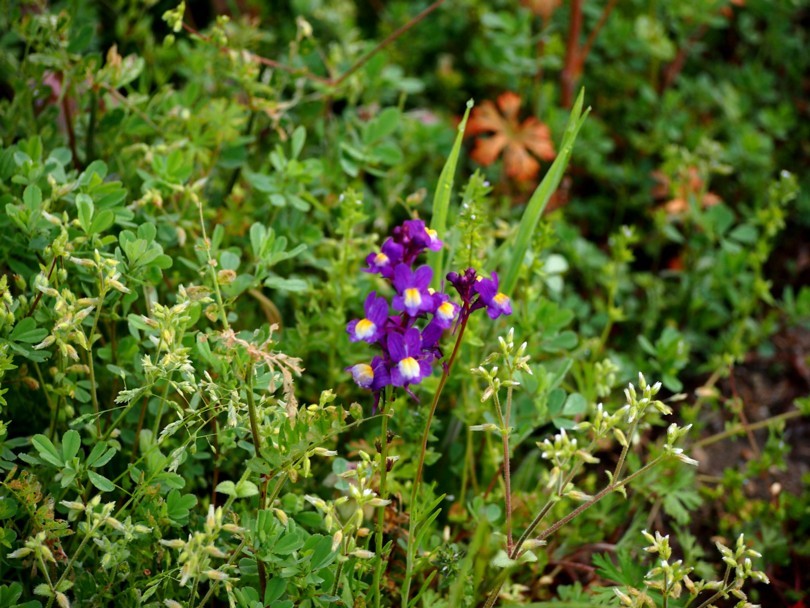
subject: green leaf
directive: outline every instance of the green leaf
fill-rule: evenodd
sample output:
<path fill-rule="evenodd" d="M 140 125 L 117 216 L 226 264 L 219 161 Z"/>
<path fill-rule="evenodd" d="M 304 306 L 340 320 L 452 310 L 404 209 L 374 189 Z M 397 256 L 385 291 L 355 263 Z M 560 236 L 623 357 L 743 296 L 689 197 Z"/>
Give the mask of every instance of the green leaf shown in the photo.
<path fill-rule="evenodd" d="M 42 193 L 39 187 L 33 184 L 26 187 L 23 194 L 23 202 L 29 211 L 34 211 L 38 209 L 42 202 Z"/>
<path fill-rule="evenodd" d="M 88 470 L 88 477 L 92 484 L 98 489 L 103 492 L 111 492 L 115 489 L 115 485 L 106 477 L 95 472 L 96 471 Z"/>
<path fill-rule="evenodd" d="M 103 232 L 112 226 L 115 220 L 115 213 L 109 209 L 103 209 L 94 215 L 88 231 L 89 234 L 97 234 Z"/>
<path fill-rule="evenodd" d="M 48 334 L 48 330 L 41 328 L 36 328 L 36 321 L 31 317 L 26 317 L 16 324 L 9 336 L 10 339 L 17 342 L 21 342 L 29 344 L 34 344 L 42 341 Z"/>
<path fill-rule="evenodd" d="M 400 112 L 398 108 L 391 107 L 384 110 L 367 124 L 363 139 L 365 143 L 370 144 L 378 141 L 394 133 L 399 126 L 400 118 Z"/>
<path fill-rule="evenodd" d="M 282 535 L 275 543 L 272 548 L 273 553 L 277 555 L 287 555 L 295 551 L 303 546 L 304 542 L 303 534 L 299 531 L 295 530 Z"/>
<path fill-rule="evenodd" d="M 573 416 L 585 413 L 587 409 L 587 402 L 584 396 L 578 393 L 571 393 L 568 397 L 563 408 L 563 414 L 567 416 Z"/>
<path fill-rule="evenodd" d="M 590 107 L 583 112 L 584 96 L 584 89 L 582 89 L 572 109 L 558 155 L 530 199 L 522 216 L 514 246 L 510 248 L 509 255 L 511 262 L 501 283 L 500 288 L 502 292 L 508 295 L 512 295 L 527 252 L 532 240 L 534 232 L 546 206 L 551 197 L 557 189 L 570 159 L 577 136 L 589 113 Z M 503 250 L 498 253 L 503 254 Z"/>
<path fill-rule="evenodd" d="M 491 565 L 497 568 L 501 568 L 502 569 L 511 567 L 517 563 L 515 560 L 510 559 L 505 551 L 502 548 L 491 561 Z"/>
<path fill-rule="evenodd" d="M 58 451 L 49 438 L 41 434 L 37 434 L 32 437 L 32 444 L 37 451 L 41 459 L 59 468 L 63 467 L 65 463 L 62 458 L 62 454 Z"/>
<path fill-rule="evenodd" d="M 87 459 L 86 463 L 88 467 L 98 468 L 103 466 L 109 462 L 116 453 L 116 449 L 111 447 L 112 448 L 107 449 L 107 442 L 100 442 L 95 444 L 90 454 Z"/>
<path fill-rule="evenodd" d="M 243 498 L 257 495 L 259 494 L 259 490 L 256 484 L 248 480 L 243 480 L 238 483 L 235 487 L 236 495 L 237 498 Z"/>
<path fill-rule="evenodd" d="M 34 594 L 46 597 L 53 597 L 52 591 L 50 587 L 47 583 L 41 583 L 37 585 L 33 589 Z"/>
<path fill-rule="evenodd" d="M 18 510 L 16 501 L 14 499 L 7 497 L 0 497 L 0 520 L 8 519 L 14 516 Z"/>
<path fill-rule="evenodd" d="M 264 604 L 267 605 L 281 598 L 281 596 L 286 592 L 288 581 L 280 577 L 274 577 L 267 581 L 264 602 Z"/>
<path fill-rule="evenodd" d="M 77 455 L 81 446 L 81 439 L 79 434 L 77 431 L 70 429 L 62 436 L 62 452 L 65 463 Z"/>
<path fill-rule="evenodd" d="M 234 271 L 238 269 L 240 263 L 240 259 L 238 255 L 229 251 L 223 251 L 220 255 L 220 264 L 222 268 L 226 270 L 230 270 Z"/>
<path fill-rule="evenodd" d="M 216 492 L 224 494 L 228 496 L 236 497 L 236 489 L 235 484 L 231 481 L 223 481 L 218 484 L 215 489 Z"/>
<path fill-rule="evenodd" d="M 168 517 L 176 523 L 181 524 L 187 523 L 191 508 L 197 504 L 197 500 L 196 496 L 189 494 L 182 495 L 178 490 L 171 490 L 167 496 L 166 500 Z"/>
<path fill-rule="evenodd" d="M 440 239 L 444 238 L 450 201 L 454 180 L 454 176 L 460 153 L 463 138 L 469 114 L 473 106 L 473 99 L 467 102 L 465 113 L 458 127 L 456 137 L 450 154 L 441 172 L 434 195 L 431 224 L 431 228 L 436 231 Z M 443 248 L 438 251 L 428 251 L 428 265 L 435 270 L 432 282 L 434 289 L 440 289 L 441 281 L 445 278 L 443 255 Z"/>
<path fill-rule="evenodd" d="M 299 126 L 294 131 L 291 140 L 291 158 L 297 159 L 303 148 L 306 138 L 306 131 L 303 126 Z"/>
<path fill-rule="evenodd" d="M 94 211 L 94 204 L 92 198 L 86 194 L 81 193 L 76 196 L 76 208 L 77 206 L 79 224 L 86 233 L 90 232 L 91 223 Z"/>
<path fill-rule="evenodd" d="M 299 279 L 287 279 L 280 277 L 270 277 L 265 281 L 264 285 L 272 289 L 276 289 L 281 291 L 301 293 L 306 291 L 309 289 L 309 285 L 305 280 Z"/>
<path fill-rule="evenodd" d="M 566 399 L 566 393 L 564 389 L 560 388 L 556 388 L 549 393 L 547 404 L 549 415 L 556 415 L 561 412 Z"/>

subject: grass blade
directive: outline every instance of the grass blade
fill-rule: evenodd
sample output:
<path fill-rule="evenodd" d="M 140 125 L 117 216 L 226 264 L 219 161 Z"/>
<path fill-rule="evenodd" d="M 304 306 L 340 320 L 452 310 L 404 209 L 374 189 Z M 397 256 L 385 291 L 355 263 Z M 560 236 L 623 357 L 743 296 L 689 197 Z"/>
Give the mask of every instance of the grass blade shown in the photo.
<path fill-rule="evenodd" d="M 431 223 L 430 227 L 438 233 L 439 238 L 444 239 L 446 234 L 446 228 L 448 212 L 454 181 L 454 176 L 459 157 L 464 133 L 469 115 L 473 105 L 473 100 L 468 100 L 463 118 L 458 127 L 458 131 L 450 154 L 441 172 L 434 197 Z M 436 252 L 428 252 L 428 263 L 434 270 L 433 287 L 438 290 L 441 282 L 444 278 L 444 254 L 443 249 Z"/>
<path fill-rule="evenodd" d="M 588 107 L 583 113 L 584 89 L 582 89 L 572 110 L 563 138 L 558 155 L 532 196 L 522 216 L 514 246 L 511 250 L 509 257 L 511 263 L 501 281 L 500 288 L 503 293 L 511 296 L 516 284 L 518 276 L 535 229 L 549 200 L 558 187 L 569 161 L 577 135 L 591 109 Z"/>

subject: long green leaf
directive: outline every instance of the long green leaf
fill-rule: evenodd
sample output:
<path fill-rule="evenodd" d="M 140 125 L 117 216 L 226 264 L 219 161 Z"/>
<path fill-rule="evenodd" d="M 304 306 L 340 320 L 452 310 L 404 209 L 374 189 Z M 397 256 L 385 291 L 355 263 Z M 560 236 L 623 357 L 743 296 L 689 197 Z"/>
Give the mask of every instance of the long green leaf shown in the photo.
<path fill-rule="evenodd" d="M 441 172 L 434 196 L 431 224 L 431 228 L 438 233 L 439 238 L 445 238 L 448 211 L 454 180 L 454 176 L 460 153 L 463 137 L 469 114 L 474 104 L 472 99 L 467 102 L 463 118 L 458 127 L 458 131 L 450 154 Z M 444 269 L 443 250 L 428 253 L 428 263 L 434 270 L 433 287 L 438 289 L 444 276 Z"/>
<path fill-rule="evenodd" d="M 558 187 L 569 161 L 577 135 L 591 108 L 586 109 L 583 114 L 584 89 L 582 89 L 572 110 L 563 138 L 559 153 L 538 187 L 533 194 L 522 216 L 514 246 L 510 251 L 508 258 L 512 261 L 500 285 L 500 290 L 507 295 L 512 295 L 526 253 L 531 243 L 532 237 L 538 223 L 549 200 Z"/>

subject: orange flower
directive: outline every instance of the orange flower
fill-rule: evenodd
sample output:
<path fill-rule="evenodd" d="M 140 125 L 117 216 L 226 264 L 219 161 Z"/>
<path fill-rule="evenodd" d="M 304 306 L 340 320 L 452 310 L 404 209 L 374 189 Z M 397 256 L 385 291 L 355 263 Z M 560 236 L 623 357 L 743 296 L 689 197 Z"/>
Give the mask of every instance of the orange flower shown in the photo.
<path fill-rule="evenodd" d="M 657 198 L 666 198 L 671 192 L 675 196 L 662 205 L 663 210 L 670 216 L 681 215 L 689 211 L 689 198 L 694 197 L 700 197 L 700 204 L 703 209 L 721 203 L 720 197 L 709 191 L 704 192 L 704 182 L 700 175 L 697 167 L 687 167 L 682 172 L 683 181 L 673 186 L 669 177 L 660 171 L 653 171 L 652 175 L 657 183 L 653 190 L 653 196 Z"/>
<path fill-rule="evenodd" d="M 561 0 L 521 0 L 521 4 L 527 7 L 533 13 L 545 19 L 549 19 L 553 13 L 561 4 Z"/>
<path fill-rule="evenodd" d="M 551 160 L 556 156 L 549 128 L 534 117 L 529 117 L 520 124 L 518 114 L 522 98 L 513 92 L 505 92 L 498 97 L 497 106 L 488 100 L 473 110 L 467 128 L 468 135 L 491 134 L 485 138 L 477 138 L 471 158 L 484 166 L 492 164 L 503 150 L 504 167 L 507 175 L 519 181 L 528 181 L 534 179 L 539 171 L 540 165 L 531 153 L 541 160 Z"/>

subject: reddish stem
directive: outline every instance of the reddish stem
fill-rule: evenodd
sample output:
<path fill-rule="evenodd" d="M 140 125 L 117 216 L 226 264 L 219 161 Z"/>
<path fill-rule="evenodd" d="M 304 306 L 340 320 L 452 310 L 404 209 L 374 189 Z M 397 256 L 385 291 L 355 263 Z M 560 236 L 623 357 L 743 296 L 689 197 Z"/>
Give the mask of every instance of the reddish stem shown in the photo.
<path fill-rule="evenodd" d="M 581 65 L 579 40 L 582 28 L 582 0 L 571 0 L 570 23 L 566 47 L 565 61 L 561 74 L 561 103 L 563 107 L 569 108 L 573 105 L 574 89 L 581 72 Z"/>

